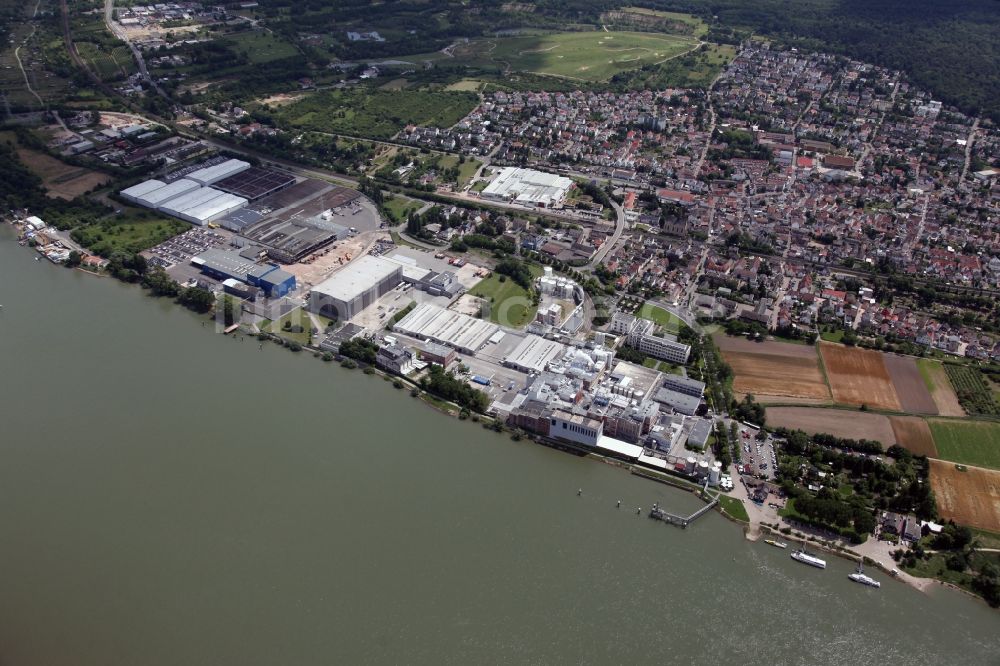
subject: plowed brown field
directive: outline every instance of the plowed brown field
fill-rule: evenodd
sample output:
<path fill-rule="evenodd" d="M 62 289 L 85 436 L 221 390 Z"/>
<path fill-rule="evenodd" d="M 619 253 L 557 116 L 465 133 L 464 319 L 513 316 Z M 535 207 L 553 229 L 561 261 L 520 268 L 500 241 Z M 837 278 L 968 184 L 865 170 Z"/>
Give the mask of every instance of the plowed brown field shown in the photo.
<path fill-rule="evenodd" d="M 961 472 L 954 463 L 931 459 L 930 480 L 935 495 L 940 516 L 945 519 L 951 519 L 960 524 L 996 532 L 1000 530 L 1000 472 L 976 467 L 967 467 Z"/>
<path fill-rule="evenodd" d="M 893 385 L 900 401 L 903 411 L 916 414 L 938 415 L 938 409 L 918 368 L 916 358 L 892 354 L 883 354 L 883 359 Z"/>
<path fill-rule="evenodd" d="M 823 343 L 820 348 L 834 400 L 843 404 L 866 405 L 876 408 L 891 410 L 901 410 L 900 400 L 890 378 L 881 352 Z"/>
<path fill-rule="evenodd" d="M 882 443 L 886 449 L 896 443 L 895 430 L 888 417 L 877 413 L 848 411 L 841 409 L 779 406 L 766 408 L 767 425 L 802 430 L 810 434 L 824 433 L 843 438 L 875 440 Z"/>
<path fill-rule="evenodd" d="M 737 337 L 717 336 L 715 340 L 728 364 L 732 367 L 735 375 L 733 390 L 738 393 L 752 393 L 756 396 L 782 396 L 792 398 L 804 398 L 820 401 L 830 401 L 830 393 L 819 366 L 819 361 L 814 347 L 810 346 L 771 341 L 758 343 Z"/>
<path fill-rule="evenodd" d="M 930 457 L 936 457 L 938 453 L 927 421 L 918 417 L 905 417 L 893 416 L 889 418 L 897 444 L 915 454 Z"/>

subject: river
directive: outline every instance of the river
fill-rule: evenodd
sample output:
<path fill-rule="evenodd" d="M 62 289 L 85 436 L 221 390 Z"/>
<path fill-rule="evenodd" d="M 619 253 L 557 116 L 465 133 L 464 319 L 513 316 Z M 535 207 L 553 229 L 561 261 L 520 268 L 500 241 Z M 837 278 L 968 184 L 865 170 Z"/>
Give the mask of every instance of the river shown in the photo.
<path fill-rule="evenodd" d="M 279 348 L 219 335 L 183 309 L 119 283 L 39 262 L 3 228 L 0 240 L 0 664 L 174 665 L 179 664 L 515 663 L 1000 664 L 1000 614 L 966 595 L 942 588 L 924 594 L 877 573 L 884 586 L 876 591 L 848 582 L 849 563 L 829 556 L 825 572 L 791 562 L 787 552 L 745 541 L 740 530 L 713 511 L 686 531 L 635 514 L 655 501 L 678 513 L 701 505 L 695 497 L 603 464 L 485 431 L 477 424 L 446 418 L 382 380 Z"/>

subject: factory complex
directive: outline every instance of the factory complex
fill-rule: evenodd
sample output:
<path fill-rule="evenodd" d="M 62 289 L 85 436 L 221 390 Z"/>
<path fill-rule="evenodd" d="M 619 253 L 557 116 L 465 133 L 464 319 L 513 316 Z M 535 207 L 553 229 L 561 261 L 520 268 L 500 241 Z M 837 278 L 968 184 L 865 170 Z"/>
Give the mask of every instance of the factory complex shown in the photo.
<path fill-rule="evenodd" d="M 356 191 L 253 166 L 242 160 L 215 158 L 121 190 L 123 200 L 192 222 L 196 227 L 148 251 L 148 259 L 184 283 L 196 282 L 243 300 L 243 319 L 266 330 L 281 320 L 287 330 L 292 313 L 305 310 L 309 339 L 321 350 L 339 354 L 341 344 L 358 336 L 377 342 L 376 364 L 388 372 L 403 375 L 422 373 L 431 363 L 444 367 L 488 396 L 488 412 L 512 426 L 546 439 L 714 484 L 720 483 L 710 450 L 711 422 L 705 418 L 704 384 L 697 380 L 616 359 L 616 348 L 624 343 L 648 356 L 684 367 L 689 360 L 691 348 L 647 319 L 616 312 L 606 333 L 581 338 L 587 294 L 579 284 L 546 266 L 531 287 L 537 307 L 533 318 L 522 330 L 491 322 L 492 301 L 465 293 L 490 274 L 487 269 L 438 253 L 400 246 L 386 239 L 351 240 L 355 234 L 380 230 L 382 221 L 370 202 Z M 534 207 L 560 206 L 572 183 L 569 179 L 519 168 L 505 168 L 482 195 Z M 348 244 L 330 259 L 322 259 L 341 240 Z"/>
<path fill-rule="evenodd" d="M 483 199 L 512 203 L 533 208 L 560 208 L 574 184 L 571 179 L 565 177 L 529 169 L 514 167 L 504 167 L 480 194 Z"/>

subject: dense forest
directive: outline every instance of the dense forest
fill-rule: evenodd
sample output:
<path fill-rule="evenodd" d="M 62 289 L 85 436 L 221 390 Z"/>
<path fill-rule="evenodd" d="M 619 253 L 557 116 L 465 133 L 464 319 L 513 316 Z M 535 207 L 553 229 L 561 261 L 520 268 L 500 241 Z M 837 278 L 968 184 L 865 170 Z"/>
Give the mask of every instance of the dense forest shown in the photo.
<path fill-rule="evenodd" d="M 754 33 L 790 46 L 832 52 L 905 71 L 916 84 L 933 92 L 937 97 L 970 112 L 979 111 L 1000 119 L 1000 7 L 996 0 L 952 0 L 944 3 L 927 0 L 746 0 L 636 0 L 627 3 L 604 0 L 534 0 L 530 2 L 498 3 L 493 0 L 401 0 L 375 4 L 362 0 L 349 0 L 333 3 L 328 0 L 262 0 L 262 8 L 272 27 L 291 36 L 303 32 L 328 30 L 334 40 L 328 48 L 330 56 L 343 59 L 382 57 L 439 50 L 459 37 L 478 37 L 517 29 L 592 29 L 600 24 L 602 13 L 627 5 L 690 13 L 702 17 L 710 26 L 707 40 L 732 44 Z M 344 30 L 379 30 L 385 41 L 349 41 Z"/>

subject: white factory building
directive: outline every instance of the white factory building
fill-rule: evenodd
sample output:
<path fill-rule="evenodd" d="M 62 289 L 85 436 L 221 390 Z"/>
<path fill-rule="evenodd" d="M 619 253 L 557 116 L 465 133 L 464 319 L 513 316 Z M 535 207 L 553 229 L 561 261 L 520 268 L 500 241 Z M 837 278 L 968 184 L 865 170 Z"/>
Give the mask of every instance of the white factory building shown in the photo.
<path fill-rule="evenodd" d="M 224 215 L 247 205 L 247 199 L 209 187 L 200 187 L 169 199 L 157 206 L 157 210 L 169 215 L 185 220 L 193 224 L 204 225 Z"/>
<path fill-rule="evenodd" d="M 402 280 L 402 266 L 398 263 L 382 258 L 366 255 L 352 262 L 329 278 L 312 288 L 309 297 L 309 311 L 334 319 L 345 321 L 352 318 L 370 306 L 382 296 L 400 284 Z"/>
<path fill-rule="evenodd" d="M 528 334 L 511 353 L 504 357 L 503 364 L 526 373 L 534 372 L 538 373 L 546 370 L 550 362 L 564 354 L 566 350 L 565 345 L 533 334 Z"/>
<path fill-rule="evenodd" d="M 145 181 L 121 191 L 122 198 L 131 203 L 159 211 L 197 225 L 203 225 L 247 205 L 247 199 L 207 186 L 248 169 L 250 164 L 241 160 L 230 159 L 221 163 L 198 169 L 184 177 L 169 183 L 154 179 Z"/>
<path fill-rule="evenodd" d="M 236 159 L 230 159 L 221 163 L 201 168 L 188 174 L 186 178 L 195 182 L 203 186 L 207 186 L 246 170 L 252 166 L 247 162 Z"/>
<path fill-rule="evenodd" d="M 484 320 L 478 319 L 429 303 L 424 303 L 417 306 L 408 314 L 393 326 L 393 330 L 424 340 L 428 340 L 451 347 L 465 353 L 474 354 L 490 341 L 498 341 L 504 334 L 497 325 Z"/>
<path fill-rule="evenodd" d="M 561 207 L 567 194 L 574 184 L 569 178 L 534 170 L 514 167 L 505 167 L 480 194 L 481 198 L 515 203 L 523 206 L 545 208 Z"/>

